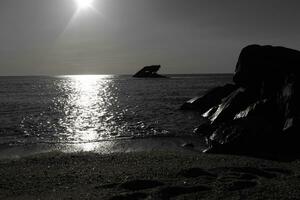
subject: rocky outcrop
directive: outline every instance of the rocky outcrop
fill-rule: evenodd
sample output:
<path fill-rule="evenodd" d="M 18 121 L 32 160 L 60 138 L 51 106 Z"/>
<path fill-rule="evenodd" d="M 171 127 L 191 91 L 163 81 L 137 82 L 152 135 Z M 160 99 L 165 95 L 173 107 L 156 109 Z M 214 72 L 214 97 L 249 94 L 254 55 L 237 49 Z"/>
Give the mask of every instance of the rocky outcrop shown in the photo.
<path fill-rule="evenodd" d="M 227 153 L 257 153 L 266 152 L 270 153 L 287 152 L 300 153 L 300 149 L 298 142 L 300 138 L 299 125 L 299 96 L 300 92 L 299 87 L 299 79 L 300 55 L 299 51 L 281 47 L 251 45 L 244 48 L 240 54 L 233 80 L 235 84 L 233 85 L 216 88 L 194 101 L 185 103 L 182 107 L 200 111 L 207 120 L 207 122 L 198 127 L 197 133 L 205 137 L 208 148 L 204 152 Z"/>
<path fill-rule="evenodd" d="M 228 84 L 222 87 L 212 88 L 214 89 L 210 90 L 204 95 L 200 97 L 196 97 L 188 101 L 181 106 L 181 109 L 184 110 L 196 110 L 200 112 L 204 112 L 206 111 L 213 106 L 218 104 L 221 103 L 221 100 L 232 92 L 238 87 L 232 84 Z"/>
<path fill-rule="evenodd" d="M 154 65 L 150 66 L 146 66 L 139 71 L 134 75 L 133 76 L 133 77 L 138 78 L 166 78 L 166 76 L 161 75 L 157 74 L 157 73 L 161 66 L 159 65 Z"/>

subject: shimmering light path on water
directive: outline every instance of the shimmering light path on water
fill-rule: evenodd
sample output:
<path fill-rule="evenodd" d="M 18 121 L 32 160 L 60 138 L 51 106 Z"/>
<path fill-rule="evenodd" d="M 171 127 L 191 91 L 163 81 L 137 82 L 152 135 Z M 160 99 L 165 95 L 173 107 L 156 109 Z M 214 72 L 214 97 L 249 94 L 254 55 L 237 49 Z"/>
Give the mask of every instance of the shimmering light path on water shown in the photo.
<path fill-rule="evenodd" d="M 12 152 L 14 148 L 32 149 L 37 152 L 42 151 L 41 146 L 46 146 L 51 149 L 68 149 L 68 151 L 86 151 L 111 152 L 116 146 L 121 149 L 125 144 L 121 140 L 148 138 L 149 144 L 154 144 L 158 141 L 168 141 L 159 138 L 166 137 L 178 138 L 193 137 L 193 130 L 198 126 L 201 118 L 197 112 L 185 112 L 178 110 L 183 102 L 195 96 L 203 94 L 207 89 L 230 82 L 231 75 L 177 75 L 167 79 L 136 79 L 129 76 L 103 75 L 79 75 L 77 76 L 40 77 L 0 77 L 0 154 Z M 154 143 L 149 138 L 158 138 Z M 133 146 L 137 147 L 138 142 L 134 142 Z M 145 147 L 148 142 L 141 142 Z M 127 149 L 131 148 L 127 145 Z"/>
<path fill-rule="evenodd" d="M 62 90 L 67 90 L 67 98 L 62 99 L 67 102 L 56 101 L 64 104 L 64 112 L 66 113 L 65 117 L 60 120 L 59 125 L 67 130 L 67 141 L 77 141 L 83 149 L 85 151 L 93 150 L 95 143 L 89 143 L 106 139 L 111 137 L 111 130 L 114 126 L 115 122 L 111 120 L 113 117 L 113 113 L 110 113 L 108 109 L 113 103 L 117 103 L 117 97 L 112 92 L 112 87 L 114 87 L 112 76 L 106 76 L 85 75 L 81 76 L 70 76 L 66 77 L 70 81 L 62 82 L 60 86 Z"/>

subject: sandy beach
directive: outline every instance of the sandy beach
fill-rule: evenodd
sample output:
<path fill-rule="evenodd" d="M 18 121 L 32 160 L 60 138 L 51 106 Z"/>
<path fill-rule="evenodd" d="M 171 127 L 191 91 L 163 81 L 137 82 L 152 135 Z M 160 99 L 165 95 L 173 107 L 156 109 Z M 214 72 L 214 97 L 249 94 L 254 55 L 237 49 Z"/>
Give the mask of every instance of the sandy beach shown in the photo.
<path fill-rule="evenodd" d="M 117 200 L 126 199 L 130 200 L 139 199 L 299 199 L 300 193 L 300 161 L 296 160 L 286 162 L 239 156 L 205 154 L 189 152 L 163 151 L 153 151 L 149 152 L 121 153 L 103 155 L 91 153 L 77 153 L 69 154 L 57 152 L 37 155 L 16 159 L 4 159 L 0 161 L 0 199 L 110 199 Z"/>
<path fill-rule="evenodd" d="M 300 25 L 300 0 L 247 0 L 243 1 L 201 0 L 23 0 L 0 0 L 0 200 L 68 200 L 72 199 L 101 200 L 264 200 L 300 200 Z"/>

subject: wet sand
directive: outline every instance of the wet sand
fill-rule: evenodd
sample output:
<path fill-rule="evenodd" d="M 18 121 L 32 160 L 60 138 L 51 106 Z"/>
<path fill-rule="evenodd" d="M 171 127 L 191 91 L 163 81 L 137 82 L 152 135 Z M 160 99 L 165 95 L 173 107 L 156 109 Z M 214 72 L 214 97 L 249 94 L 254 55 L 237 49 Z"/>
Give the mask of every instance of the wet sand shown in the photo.
<path fill-rule="evenodd" d="M 201 154 L 194 152 L 160 151 L 152 151 L 150 152 L 118 153 L 103 155 L 91 153 L 48 153 L 17 159 L 1 159 L 0 164 L 0 199 L 111 199 L 115 200 L 156 199 L 300 199 L 300 160 L 282 162 L 248 157 L 224 155 Z"/>

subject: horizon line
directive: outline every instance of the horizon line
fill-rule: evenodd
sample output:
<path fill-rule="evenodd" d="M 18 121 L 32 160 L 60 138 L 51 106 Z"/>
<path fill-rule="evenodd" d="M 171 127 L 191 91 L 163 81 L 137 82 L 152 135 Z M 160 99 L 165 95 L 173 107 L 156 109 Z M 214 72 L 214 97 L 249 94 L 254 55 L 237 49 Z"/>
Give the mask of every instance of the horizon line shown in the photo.
<path fill-rule="evenodd" d="M 61 77 L 66 76 L 64 77 L 71 76 L 99 76 L 103 75 L 108 76 L 133 76 L 133 74 L 60 74 L 56 75 L 0 75 L 0 77 Z M 160 74 L 163 75 L 229 75 L 234 74 L 234 72 L 230 73 L 228 72 L 224 73 L 220 72 L 222 73 L 182 73 Z"/>

